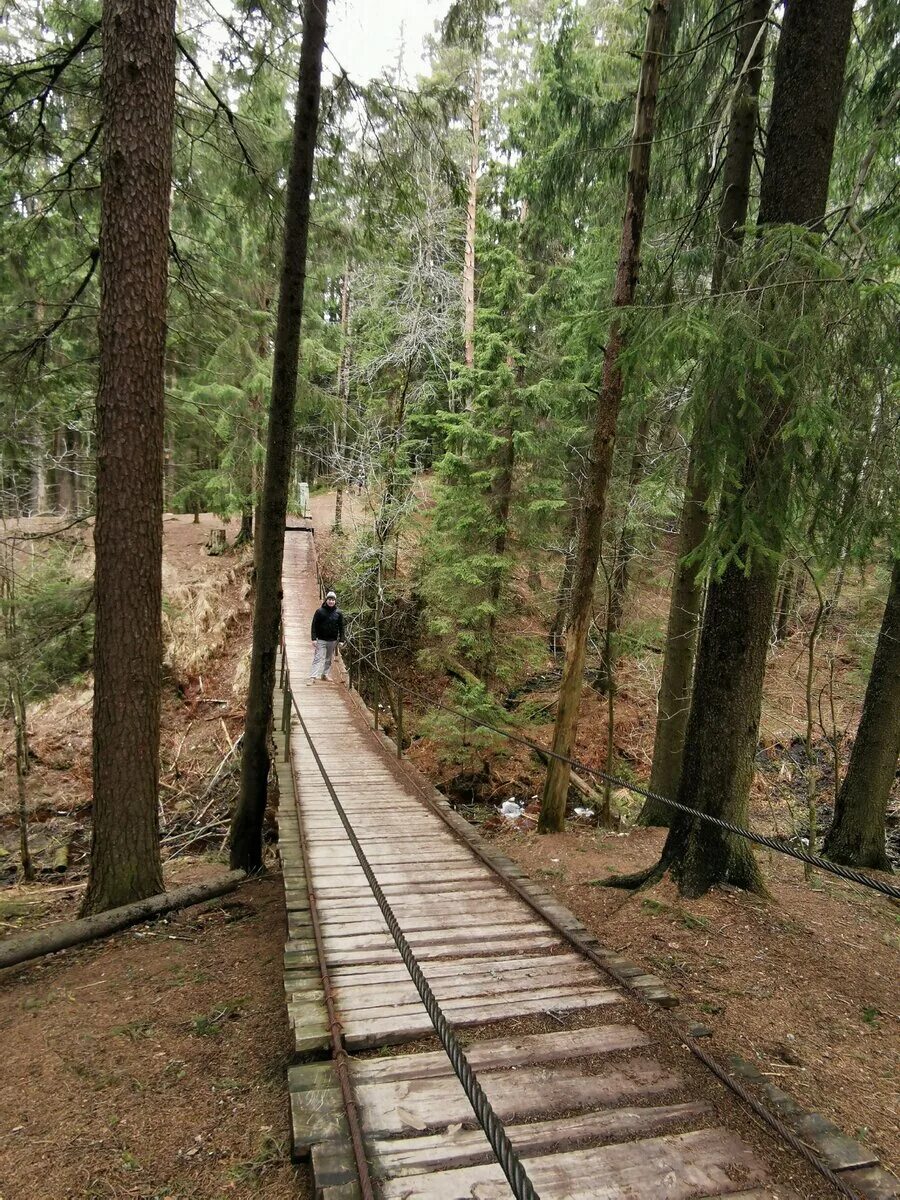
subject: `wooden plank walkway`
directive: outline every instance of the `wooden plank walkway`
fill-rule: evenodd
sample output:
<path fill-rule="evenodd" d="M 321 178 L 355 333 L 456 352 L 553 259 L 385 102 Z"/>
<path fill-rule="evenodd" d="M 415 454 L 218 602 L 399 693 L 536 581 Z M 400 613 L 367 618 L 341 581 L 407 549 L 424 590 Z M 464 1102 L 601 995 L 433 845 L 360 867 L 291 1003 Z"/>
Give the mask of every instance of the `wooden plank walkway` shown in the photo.
<path fill-rule="evenodd" d="M 446 1014 L 467 1043 L 467 1054 L 543 1200 L 589 1197 L 611 1200 L 792 1200 L 795 1196 L 737 1131 L 724 1127 L 691 1082 L 641 1022 L 635 999 L 567 942 L 469 848 L 421 798 L 373 736 L 342 684 L 304 684 L 311 660 L 309 625 L 318 597 L 311 535 L 287 533 L 284 572 L 284 628 L 292 686 L 310 736 L 380 882 Z M 307 741 L 295 720 L 290 741 L 291 764 L 279 763 L 283 802 L 278 816 L 288 905 L 289 935 L 285 956 L 285 983 L 298 1054 L 325 1060 L 301 1062 L 289 1070 L 295 1155 L 311 1155 L 319 1197 L 346 1200 L 359 1195 L 336 1072 L 326 1057 L 330 1047 L 309 908 L 313 892 L 346 1046 L 372 1174 L 383 1200 L 504 1200 L 512 1194 L 443 1051 L 426 1040 L 434 1032 L 344 831 Z M 296 784 L 296 808 L 286 800 Z M 301 837 L 311 878 L 306 878 Z"/>

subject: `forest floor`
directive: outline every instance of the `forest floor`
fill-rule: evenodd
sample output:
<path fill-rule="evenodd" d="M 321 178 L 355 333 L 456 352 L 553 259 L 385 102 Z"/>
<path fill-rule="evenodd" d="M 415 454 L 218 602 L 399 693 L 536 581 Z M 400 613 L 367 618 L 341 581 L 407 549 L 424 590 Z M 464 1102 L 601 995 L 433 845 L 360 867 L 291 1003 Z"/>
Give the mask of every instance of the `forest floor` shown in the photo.
<path fill-rule="evenodd" d="M 282 969 L 285 922 L 282 879 L 275 873 L 226 897 L 95 943 L 3 972 L 0 978 L 0 1035 L 5 1063 L 0 1082 L 0 1197 L 4 1200 L 190 1200 L 305 1200 L 312 1195 L 306 1172 L 291 1165 L 289 1113 L 284 1074 L 293 1049 L 284 1000 Z M 176 862 L 165 874 L 172 885 L 219 874 L 222 865 Z"/>

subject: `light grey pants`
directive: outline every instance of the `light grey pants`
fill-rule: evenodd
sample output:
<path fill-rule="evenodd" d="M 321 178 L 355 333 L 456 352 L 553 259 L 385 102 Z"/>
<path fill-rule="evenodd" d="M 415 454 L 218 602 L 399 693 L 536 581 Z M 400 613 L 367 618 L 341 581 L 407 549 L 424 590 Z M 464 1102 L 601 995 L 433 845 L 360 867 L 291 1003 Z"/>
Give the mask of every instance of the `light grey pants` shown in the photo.
<path fill-rule="evenodd" d="M 316 643 L 310 675 L 310 679 L 323 678 L 329 675 L 332 668 L 337 642 L 333 640 L 327 640 L 318 639 Z"/>

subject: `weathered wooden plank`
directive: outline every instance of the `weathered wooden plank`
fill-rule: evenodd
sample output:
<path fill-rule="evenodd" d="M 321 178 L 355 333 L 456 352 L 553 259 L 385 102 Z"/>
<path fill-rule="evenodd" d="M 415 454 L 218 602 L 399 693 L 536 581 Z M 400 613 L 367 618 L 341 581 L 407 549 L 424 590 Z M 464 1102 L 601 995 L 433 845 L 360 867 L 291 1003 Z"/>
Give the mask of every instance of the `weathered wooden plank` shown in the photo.
<path fill-rule="evenodd" d="M 593 1026 L 545 1034 L 534 1034 L 508 1038 L 497 1038 L 476 1042 L 466 1047 L 466 1056 L 474 1070 L 482 1072 L 522 1066 L 559 1062 L 648 1046 L 650 1038 L 633 1024 Z M 417 1079 L 452 1075 L 452 1069 L 445 1051 L 353 1060 L 350 1071 L 355 1082 L 368 1083 Z"/>
<path fill-rule="evenodd" d="M 353 1156 L 353 1148 L 348 1141 L 326 1141 L 312 1147 L 312 1172 L 316 1185 L 316 1194 L 322 1196 L 333 1196 L 340 1189 L 341 1200 L 345 1198 L 355 1198 L 360 1195 L 359 1177 L 356 1173 L 356 1161 Z"/>
<path fill-rule="evenodd" d="M 559 983 L 585 987 L 608 984 L 590 964 L 562 962 L 558 968 L 547 964 L 546 958 L 541 958 L 539 967 L 528 967 L 526 958 L 521 964 L 513 960 L 509 967 L 498 968 L 494 959 L 475 959 L 462 965 L 457 963 L 458 970 L 447 969 L 452 964 L 445 964 L 440 972 L 429 968 L 427 976 L 437 996 L 460 994 L 468 989 L 471 994 L 478 985 L 485 984 L 517 990 Z M 394 970 L 388 978 L 370 978 L 361 974 L 355 977 L 345 971 L 341 971 L 341 978 L 333 980 L 339 994 L 347 1001 L 359 1000 L 363 1002 L 380 995 L 393 995 L 394 990 L 406 988 L 410 983 L 410 976 L 404 965 L 403 972 Z"/>
<path fill-rule="evenodd" d="M 580 1065 L 530 1067 L 486 1073 L 482 1085 L 496 1113 L 507 1123 L 560 1110 L 581 1111 L 600 1105 L 623 1105 L 676 1090 L 683 1082 L 675 1072 L 652 1059 L 639 1057 L 591 1075 Z M 457 1123 L 470 1129 L 478 1123 L 464 1091 L 455 1076 L 360 1085 L 356 1088 L 365 1132 L 380 1137 L 436 1130 Z"/>
<path fill-rule="evenodd" d="M 458 1005 L 456 1001 L 449 1001 L 443 1006 L 448 1017 L 458 1027 L 508 1021 L 511 1017 L 550 1012 L 558 1013 L 603 1007 L 622 998 L 616 994 L 591 992 L 587 993 L 572 993 L 556 996 L 552 1001 L 529 998 L 519 1000 L 513 1011 L 507 999 L 483 999 L 471 1006 Z M 412 1006 L 386 1017 L 371 1018 L 367 1010 L 357 1013 L 343 1014 L 347 1046 L 352 1049 L 366 1049 L 384 1045 L 392 1045 L 430 1034 L 434 1030 L 423 1006 Z"/>
<path fill-rule="evenodd" d="M 440 980 L 430 980 L 432 988 L 441 1006 L 457 998 L 507 998 L 509 1010 L 514 1012 L 519 999 L 561 996 L 573 991 L 583 991 L 598 984 L 596 974 L 578 975 L 565 972 L 557 974 L 547 974 L 541 979 L 528 975 L 498 977 L 490 974 L 475 976 L 461 973 L 458 978 L 446 977 Z M 343 986 L 336 989 L 336 999 L 339 1010 L 345 1014 L 416 1005 L 420 1002 L 418 992 L 408 976 L 406 981 L 371 986 Z"/>
<path fill-rule="evenodd" d="M 879 1165 L 841 1172 L 841 1177 L 851 1188 L 855 1188 L 865 1200 L 900 1200 L 900 1180 Z"/>
<path fill-rule="evenodd" d="M 471 969 L 479 971 L 511 971 L 520 970 L 529 971 L 559 964 L 577 965 L 586 962 L 581 957 L 567 952 L 556 954 L 530 954 L 526 951 L 520 954 L 493 956 L 489 959 L 474 956 L 471 960 Z M 387 965 L 371 964 L 349 968 L 337 967 L 332 973 L 332 979 L 337 984 L 389 982 L 408 978 L 407 968 L 401 963 Z M 470 969 L 466 964 L 466 960 L 455 959 L 450 962 L 435 962 L 429 968 L 429 979 L 457 974 Z M 595 972 L 596 978 L 603 978 L 599 973 Z"/>
<path fill-rule="evenodd" d="M 735 1197 L 766 1181 L 766 1170 L 750 1148 L 735 1135 L 724 1129 L 712 1129 L 525 1159 L 526 1168 L 538 1192 L 545 1197 L 563 1197 L 567 1200 L 691 1200 L 698 1195 Z M 486 1165 L 398 1178 L 384 1182 L 380 1191 L 383 1200 L 508 1200 L 511 1191 L 498 1165 Z"/>
<path fill-rule="evenodd" d="M 396 847 L 389 850 L 375 850 L 364 846 L 364 853 L 374 869 L 382 865 L 419 865 L 427 863 L 452 864 L 458 863 L 478 866 L 480 871 L 484 873 L 484 867 L 476 861 L 470 853 L 461 853 L 459 848 L 449 849 L 437 848 Z M 319 847 L 310 850 L 309 857 L 310 868 L 314 873 L 318 868 L 337 869 L 358 864 L 356 853 L 330 852 Z"/>
<path fill-rule="evenodd" d="M 322 922 L 323 938 L 368 936 L 382 933 L 388 929 L 380 909 L 376 906 L 373 914 L 369 917 L 360 917 L 353 913 L 345 914 L 343 919 Z M 435 911 L 426 911 L 417 916 L 404 915 L 403 919 L 395 912 L 407 938 L 412 940 L 412 935 L 433 932 L 446 933 L 446 915 Z M 536 932 L 543 927 L 533 920 L 533 915 L 527 910 L 508 910 L 496 915 L 496 922 L 490 927 L 508 930 L 517 927 L 524 931 Z M 310 922 L 304 922 L 303 913 L 296 913 L 296 920 L 292 913 L 289 922 L 293 937 L 293 929 L 303 930 Z M 464 923 L 459 933 L 459 941 L 471 937 Z"/>
<path fill-rule="evenodd" d="M 350 867 L 343 871 L 322 873 L 314 871 L 310 877 L 310 885 L 316 896 L 322 896 L 324 901 L 324 889 L 333 886 L 351 885 L 360 886 L 365 882 L 365 876 L 361 868 Z M 394 889 L 393 894 L 404 891 L 407 893 L 418 888 L 421 876 L 417 876 L 416 872 L 402 868 L 384 867 L 375 872 L 376 878 L 390 901 L 390 888 Z M 449 888 L 468 883 L 477 878 L 476 868 L 464 866 L 457 869 L 438 868 L 428 874 Z M 532 914 L 532 920 L 538 919 Z"/>
<path fill-rule="evenodd" d="M 469 958 L 480 955 L 488 959 L 496 953 L 511 953 L 521 948 L 521 939 L 500 938 L 483 941 L 474 946 L 463 943 L 435 943 L 422 945 L 416 948 L 416 957 L 423 963 L 436 959 Z M 362 964 L 381 964 L 402 962 L 396 947 L 376 949 L 350 950 L 333 946 L 328 955 L 329 966 L 340 967 Z M 529 935 L 528 944 L 535 949 L 562 948 L 563 943 L 556 935 Z"/>
<path fill-rule="evenodd" d="M 547 927 L 537 921 L 518 924 L 513 924 L 457 930 L 439 927 L 408 931 L 407 940 L 415 952 L 421 947 L 439 944 L 444 946 L 461 945 L 478 945 L 484 941 L 504 939 L 508 941 L 530 938 L 544 933 Z M 332 951 L 376 949 L 395 944 L 390 934 L 342 932 L 345 927 L 333 926 L 323 930 L 323 941 L 327 955 Z"/>
<path fill-rule="evenodd" d="M 708 1113 L 709 1105 L 695 1101 L 664 1106 L 629 1107 L 507 1127 L 507 1134 L 520 1155 L 535 1155 L 575 1148 L 590 1142 L 609 1141 L 650 1135 L 671 1126 L 700 1119 Z M 372 1166 L 379 1177 L 389 1178 L 495 1162 L 494 1152 L 483 1131 L 453 1128 L 435 1134 L 408 1138 L 374 1139 L 371 1143 Z"/>
<path fill-rule="evenodd" d="M 510 892 L 495 880 L 486 876 L 482 878 L 471 878 L 458 888 L 443 881 L 425 880 L 417 885 L 416 894 L 424 897 L 433 895 L 446 897 L 450 902 L 455 895 L 480 895 L 509 898 Z M 371 895 L 371 890 L 366 882 L 356 884 L 349 882 L 345 884 L 329 885 L 318 884 L 314 889 L 317 897 L 322 901 L 339 901 L 349 898 Z M 406 885 L 390 884 L 380 880 L 381 885 L 389 900 L 409 895 Z"/>
<path fill-rule="evenodd" d="M 308 1157 L 311 1147 L 323 1141 L 350 1140 L 340 1088 L 324 1088 L 290 1093 L 292 1137 L 292 1153 L 295 1160 Z"/>
<path fill-rule="evenodd" d="M 502 914 L 511 913 L 524 915 L 533 920 L 533 913 L 527 907 L 505 895 L 494 896 L 487 903 L 481 894 L 476 894 L 475 898 L 462 898 L 450 893 L 413 898 L 398 896 L 388 898 L 391 907 L 397 916 L 423 915 L 440 916 L 445 923 L 449 919 L 461 921 L 472 918 L 482 921 L 487 917 L 493 922 Z M 335 901 L 318 898 L 319 917 L 323 925 L 334 924 L 342 920 L 359 919 L 381 911 L 371 894 L 368 898 L 361 896 Z"/>

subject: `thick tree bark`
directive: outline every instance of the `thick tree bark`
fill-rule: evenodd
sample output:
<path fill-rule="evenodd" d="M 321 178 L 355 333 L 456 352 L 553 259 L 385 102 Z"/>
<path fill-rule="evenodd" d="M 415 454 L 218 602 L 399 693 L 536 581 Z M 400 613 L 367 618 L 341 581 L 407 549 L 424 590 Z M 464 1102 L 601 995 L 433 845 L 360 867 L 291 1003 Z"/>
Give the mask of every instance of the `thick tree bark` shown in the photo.
<path fill-rule="evenodd" d="M 602 692 L 613 690 L 617 635 L 621 627 L 631 563 L 635 550 L 635 524 L 631 510 L 635 502 L 637 490 L 645 472 L 646 464 L 649 421 L 644 417 L 640 422 L 636 435 L 629 474 L 624 518 L 616 548 L 606 621 L 606 632 L 598 675 L 598 686 Z"/>
<path fill-rule="evenodd" d="M 253 542 L 253 512 L 252 505 L 248 505 L 241 510 L 241 524 L 234 544 L 236 548 Z"/>
<path fill-rule="evenodd" d="M 680 783 L 676 797 L 682 803 L 741 824 L 745 823 L 758 733 L 766 655 L 774 607 L 778 571 L 776 559 L 739 547 L 748 570 L 732 561 L 708 588 Z M 853 0 L 793 0 L 787 5 L 776 61 L 758 225 L 793 223 L 818 229 L 824 215 L 851 28 Z M 660 862 L 650 877 L 670 866 L 683 894 L 698 896 L 720 881 L 762 891 L 762 879 L 748 844 L 703 822 L 679 815 L 673 822 Z M 746 448 L 742 474 L 743 503 L 767 540 L 770 553 L 780 550 L 779 531 L 764 520 L 790 486 L 780 433 L 791 411 L 788 392 L 759 397 L 767 419 Z"/>
<path fill-rule="evenodd" d="M 291 160 L 286 189 L 283 260 L 274 351 L 266 462 L 257 541 L 257 595 L 254 615 L 249 688 L 242 757 L 241 789 L 230 828 L 231 866 L 251 872 L 262 868 L 262 836 L 270 762 L 268 741 L 271 719 L 281 600 L 281 579 L 293 439 L 294 415 L 315 150 L 321 86 L 321 65 L 326 25 L 327 0 L 306 0 Z"/>
<path fill-rule="evenodd" d="M 344 472 L 347 442 L 350 362 L 351 352 L 349 336 L 351 283 L 350 278 L 350 263 L 345 266 L 341 290 L 341 327 L 342 335 L 340 359 L 338 369 L 337 388 L 340 411 L 338 433 L 336 439 L 336 456 L 338 460 L 338 471 L 336 493 L 334 527 L 335 532 L 341 532 L 344 488 Z"/>
<path fill-rule="evenodd" d="M 101 208 L 100 259 L 102 274 L 99 323 L 100 373 L 97 407 L 97 480 L 95 544 L 95 612 L 93 734 L 93 826 L 90 875 L 83 912 L 95 913 L 158 893 L 163 888 L 158 836 L 159 729 L 162 644 L 162 483 L 167 272 L 175 78 L 174 0 L 106 0 L 103 11 Z"/>
<path fill-rule="evenodd" d="M 670 601 L 664 661 L 658 701 L 650 790 L 662 796 L 673 796 L 677 790 L 681 774 L 685 732 L 688 720 L 698 628 L 703 600 L 703 582 L 698 567 L 688 559 L 702 543 L 708 529 L 708 488 L 697 461 L 700 451 L 699 436 L 695 436 L 691 446 L 678 541 L 678 554 Z M 646 800 L 637 821 L 641 825 L 669 826 L 673 810 L 659 801 Z"/>
<path fill-rule="evenodd" d="M 568 616 L 578 537 L 582 482 L 580 474 L 573 473 L 570 477 L 568 501 L 568 515 L 566 525 L 563 569 L 556 595 L 554 613 L 549 632 L 549 645 L 552 652 L 556 653 L 565 630 Z"/>
<path fill-rule="evenodd" d="M 848 770 L 839 794 L 834 820 L 824 844 L 825 853 L 835 861 L 853 866 L 892 870 L 885 849 L 885 815 L 900 756 L 900 557 L 894 561 L 889 593 L 864 701 L 862 715 L 852 750 Z"/>
<path fill-rule="evenodd" d="M 473 93 L 470 109 L 470 156 L 465 235 L 463 283 L 464 325 L 464 361 L 469 370 L 474 367 L 475 289 L 475 250 L 478 184 L 478 171 L 480 159 L 481 123 L 482 64 L 480 51 L 475 61 Z"/>
<path fill-rule="evenodd" d="M 624 337 L 617 315 L 611 322 L 604 355 L 603 374 L 585 480 L 563 672 L 553 740 L 554 754 L 571 757 L 577 732 L 587 638 L 591 619 L 595 578 L 599 557 L 603 522 L 623 381 L 619 363 Z M 626 203 L 613 297 L 616 309 L 632 305 L 637 286 L 663 46 L 668 25 L 669 0 L 653 0 L 649 12 L 637 99 L 626 190 Z M 560 832 L 564 827 L 570 767 L 555 757 L 548 768 L 538 827 L 539 832 Z"/>
<path fill-rule="evenodd" d="M 703 599 L 703 582 L 693 557 L 707 534 L 709 490 L 701 462 L 707 432 L 706 421 L 698 419 L 693 430 L 680 525 L 676 565 L 670 602 L 665 653 L 659 695 L 650 789 L 661 796 L 674 796 L 678 788 L 688 716 L 698 629 Z M 717 222 L 717 245 L 713 269 L 712 294 L 721 293 L 733 248 L 739 244 L 748 213 L 759 96 L 765 50 L 765 23 L 770 5 L 768 0 L 745 0 L 739 19 L 735 64 L 736 92 L 732 104 L 723 169 L 723 182 Z M 648 800 L 643 807 L 637 824 L 669 826 L 673 810 L 657 801 Z"/>

